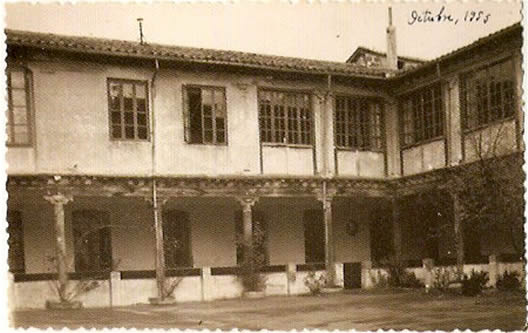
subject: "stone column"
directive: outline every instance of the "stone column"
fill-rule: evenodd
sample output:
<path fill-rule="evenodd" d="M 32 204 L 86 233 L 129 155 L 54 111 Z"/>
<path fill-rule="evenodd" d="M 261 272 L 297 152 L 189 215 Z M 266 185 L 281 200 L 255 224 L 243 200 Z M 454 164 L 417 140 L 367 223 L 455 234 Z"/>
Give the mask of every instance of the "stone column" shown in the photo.
<path fill-rule="evenodd" d="M 155 229 L 155 238 L 156 244 L 155 248 L 156 252 L 155 262 L 156 268 L 156 277 L 158 296 L 160 300 L 164 300 L 165 276 L 165 259 L 164 246 L 163 223 L 163 205 L 167 202 L 168 198 L 160 197 L 156 197 L 153 201 L 154 227 Z"/>
<path fill-rule="evenodd" d="M 121 272 L 116 271 L 112 271 L 111 273 L 110 271 L 110 306 L 117 306 L 121 305 L 120 293 L 121 293 L 120 283 L 121 279 Z"/>
<path fill-rule="evenodd" d="M 243 220 L 243 234 L 244 246 L 243 261 L 246 261 L 247 259 L 252 257 L 253 245 L 253 233 L 252 208 L 254 204 L 258 201 L 258 197 L 241 197 L 236 199 L 242 204 Z"/>
<path fill-rule="evenodd" d="M 52 204 L 54 209 L 54 220 L 55 241 L 56 251 L 57 269 L 60 292 L 63 295 L 68 282 L 68 271 L 66 259 L 65 223 L 64 210 L 64 205 L 71 201 L 73 197 L 58 193 L 51 195 L 45 195 L 44 199 Z"/>
<path fill-rule="evenodd" d="M 296 270 L 297 268 L 295 263 L 288 263 L 286 266 L 287 287 L 287 295 L 291 295 L 295 293 L 294 286 L 296 279 L 296 274 L 297 274 Z"/>
<path fill-rule="evenodd" d="M 393 241 L 393 247 L 395 259 L 397 262 L 401 262 L 402 258 L 402 245 L 401 222 L 401 217 L 400 206 L 397 198 L 392 196 L 391 201 L 392 219 Z"/>
<path fill-rule="evenodd" d="M 332 210 L 332 206 L 333 196 L 325 195 L 317 199 L 322 202 L 324 213 L 325 240 L 325 263 L 327 278 L 327 282 L 329 286 L 336 286 L 335 256 L 334 245 L 333 233 Z"/>
<path fill-rule="evenodd" d="M 214 288 L 212 284 L 213 284 L 211 273 L 211 267 L 202 267 L 201 270 L 200 278 L 201 286 L 201 297 L 202 301 L 209 301 L 213 299 L 212 290 Z"/>
<path fill-rule="evenodd" d="M 497 256 L 498 255 L 494 255 L 494 254 L 489 256 L 488 268 L 489 278 L 489 286 L 494 287 L 496 287 L 497 280 L 499 275 Z"/>
<path fill-rule="evenodd" d="M 423 268 L 424 274 L 424 278 L 425 286 L 427 291 L 431 288 L 433 287 L 434 279 L 433 268 L 434 270 L 434 260 L 430 258 L 424 258 L 422 261 Z"/>

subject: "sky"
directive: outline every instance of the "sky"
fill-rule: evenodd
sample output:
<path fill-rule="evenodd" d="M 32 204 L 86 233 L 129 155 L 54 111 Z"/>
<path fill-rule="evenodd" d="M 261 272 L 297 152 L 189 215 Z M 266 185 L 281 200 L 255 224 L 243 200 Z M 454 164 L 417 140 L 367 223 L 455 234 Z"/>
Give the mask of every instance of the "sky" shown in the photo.
<path fill-rule="evenodd" d="M 263 2 L 240 1 L 223 3 L 201 2 L 190 3 L 186 2 L 129 3 L 87 2 L 79 4 L 34 4 L 17 2 L 6 4 L 6 28 L 13 29 L 131 40 L 139 40 L 137 17 L 143 17 L 145 41 L 175 45 L 245 51 L 250 52 L 336 61 L 345 61 L 359 45 L 382 51 L 386 49 L 385 29 L 388 23 L 387 3 L 345 2 L 296 2 L 271 1 Z M 521 2 L 504 1 L 432 3 L 392 3 L 394 24 L 397 32 L 398 54 L 430 59 L 465 45 L 481 37 L 521 20 Z M 422 15 L 426 9 L 435 14 L 445 5 L 445 12 L 460 20 L 456 25 L 451 22 L 434 22 L 409 24 L 413 19 L 413 10 Z M 489 14 L 488 21 L 468 22 L 463 20 L 465 13 L 472 10 Z"/>

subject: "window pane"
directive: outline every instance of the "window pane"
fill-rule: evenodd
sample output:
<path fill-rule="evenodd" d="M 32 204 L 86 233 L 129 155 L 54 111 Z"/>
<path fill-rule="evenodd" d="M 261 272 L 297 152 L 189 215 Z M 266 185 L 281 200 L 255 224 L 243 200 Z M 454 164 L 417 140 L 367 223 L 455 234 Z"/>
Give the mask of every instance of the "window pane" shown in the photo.
<path fill-rule="evenodd" d="M 10 80 L 10 88 L 14 89 L 16 88 L 21 89 L 25 89 L 25 81 L 24 72 L 19 70 L 12 70 L 9 72 Z"/>
<path fill-rule="evenodd" d="M 133 125 L 133 113 L 131 112 L 125 112 L 124 114 L 125 124 L 132 125 Z"/>
<path fill-rule="evenodd" d="M 146 114 L 138 114 L 137 117 L 137 122 L 138 126 L 146 126 Z"/>
<path fill-rule="evenodd" d="M 14 134 L 13 132 L 14 139 L 14 143 L 21 144 L 26 144 L 30 143 L 30 137 L 28 131 L 28 129 L 26 125 L 15 125 L 14 128 Z"/>
<path fill-rule="evenodd" d="M 27 109 L 24 107 L 14 107 L 13 110 L 13 115 L 14 123 L 17 124 L 26 124 L 28 123 L 27 114 Z"/>
<path fill-rule="evenodd" d="M 13 89 L 11 92 L 11 102 L 13 106 L 25 106 L 26 104 L 26 92 L 25 90 L 17 89 Z"/>
<path fill-rule="evenodd" d="M 136 100 L 137 110 L 139 112 L 146 112 L 146 106 L 145 99 L 138 99 Z"/>
<path fill-rule="evenodd" d="M 138 100 L 139 99 L 145 100 L 146 98 L 146 84 L 136 84 L 135 87 L 136 91 L 134 92 L 136 93 L 135 96 Z"/>
<path fill-rule="evenodd" d="M 121 120 L 121 113 L 119 112 L 113 112 L 111 113 L 112 117 L 112 123 L 115 124 L 120 124 Z"/>
<path fill-rule="evenodd" d="M 138 127 L 138 138 L 141 139 L 147 139 L 147 128 L 145 127 L 140 127 L 142 126 Z"/>
<path fill-rule="evenodd" d="M 112 137 L 117 139 L 122 137 L 121 126 L 112 126 Z"/>
<path fill-rule="evenodd" d="M 132 126 L 126 126 L 125 129 L 125 138 L 129 139 L 133 139 L 134 137 L 134 127 Z"/>

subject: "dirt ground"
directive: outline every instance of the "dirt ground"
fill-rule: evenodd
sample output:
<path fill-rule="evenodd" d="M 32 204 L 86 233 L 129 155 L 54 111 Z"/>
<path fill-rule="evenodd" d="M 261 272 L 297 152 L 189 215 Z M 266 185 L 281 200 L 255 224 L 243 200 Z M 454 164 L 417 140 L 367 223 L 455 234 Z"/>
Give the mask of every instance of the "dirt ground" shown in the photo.
<path fill-rule="evenodd" d="M 19 327 L 57 328 L 64 327 L 75 328 L 82 327 L 89 328 L 116 327 L 157 328 L 230 329 L 235 328 L 255 330 L 265 329 L 280 330 L 301 329 L 306 328 L 327 330 L 340 329 L 372 330 L 383 329 L 440 330 L 467 329 L 477 330 L 486 329 L 498 329 L 507 331 L 524 329 L 526 321 L 526 307 L 523 295 L 501 294 L 490 294 L 477 297 L 449 296 L 433 296 L 420 291 L 392 291 L 384 290 L 372 292 L 358 291 L 318 296 L 272 297 L 257 300 L 241 299 L 226 300 L 203 303 L 184 303 L 167 306 L 153 306 L 145 304 L 123 307 L 74 310 L 19 310 L 12 314 L 12 326 Z"/>

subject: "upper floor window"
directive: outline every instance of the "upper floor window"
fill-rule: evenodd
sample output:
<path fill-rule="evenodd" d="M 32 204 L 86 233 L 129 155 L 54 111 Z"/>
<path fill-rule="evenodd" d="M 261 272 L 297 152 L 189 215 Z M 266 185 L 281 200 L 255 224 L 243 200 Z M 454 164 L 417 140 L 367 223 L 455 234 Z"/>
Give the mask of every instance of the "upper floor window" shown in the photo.
<path fill-rule="evenodd" d="M 14 68 L 8 68 L 7 73 L 8 103 L 7 126 L 7 144 L 25 146 L 31 145 L 32 141 L 31 94 L 31 85 L 32 79 L 31 72 L 25 68 L 18 67 Z"/>
<path fill-rule="evenodd" d="M 337 96 L 335 102 L 334 125 L 335 123 L 335 143 L 338 148 L 350 148 L 360 150 L 375 151 L 379 151 L 383 150 L 383 123 L 382 108 L 380 103 L 372 99 L 343 96 Z"/>
<path fill-rule="evenodd" d="M 184 86 L 185 135 L 185 139 L 187 143 L 210 144 L 226 144 L 227 140 L 227 121 L 225 89 L 221 87 Z"/>
<path fill-rule="evenodd" d="M 514 96 L 513 73 L 512 60 L 510 59 L 461 75 L 461 93 L 460 95 L 464 129 L 474 129 L 496 121 L 508 118 L 514 116 Z"/>
<path fill-rule="evenodd" d="M 148 125 L 148 116 L 147 81 L 138 81 L 118 79 L 108 79 L 108 94 L 110 118 L 110 131 L 112 139 L 139 140 L 149 140 Z"/>
<path fill-rule="evenodd" d="M 444 136 L 444 111 L 441 84 L 435 84 L 430 86 L 417 90 L 403 97 L 400 104 L 401 110 L 401 128 L 402 146 L 407 146 Z"/>
<path fill-rule="evenodd" d="M 313 124 L 311 106 L 311 99 L 309 94 L 297 92 L 289 92 L 266 90 L 260 90 L 258 95 L 259 111 L 260 139 L 264 143 L 275 143 L 297 145 L 310 145 L 312 142 L 312 132 Z"/>

